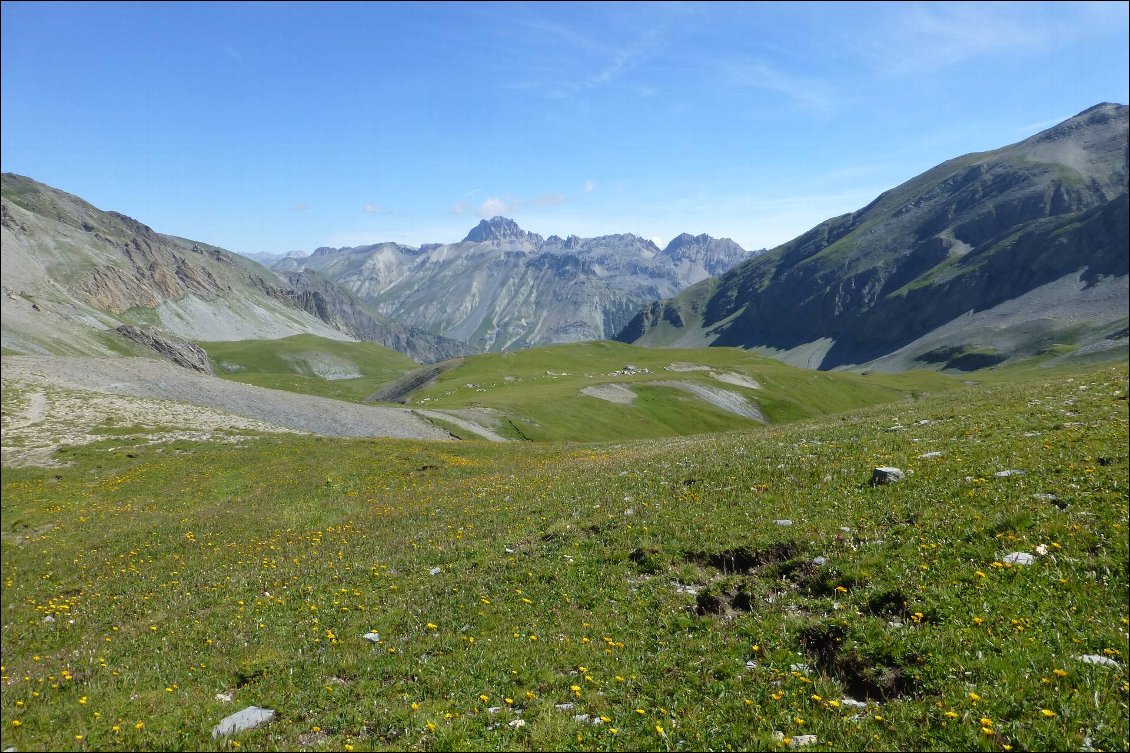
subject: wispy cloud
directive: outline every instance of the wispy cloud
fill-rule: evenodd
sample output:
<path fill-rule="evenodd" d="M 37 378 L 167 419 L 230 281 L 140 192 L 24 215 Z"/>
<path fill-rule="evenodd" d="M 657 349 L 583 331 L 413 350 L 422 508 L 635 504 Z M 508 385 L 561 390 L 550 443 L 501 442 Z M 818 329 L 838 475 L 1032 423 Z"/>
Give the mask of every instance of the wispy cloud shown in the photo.
<path fill-rule="evenodd" d="M 595 181 L 590 179 L 585 181 L 583 189 L 586 193 L 591 193 L 595 191 L 596 186 Z"/>
<path fill-rule="evenodd" d="M 295 204 L 290 207 L 290 211 L 298 212 L 302 212 L 308 209 L 309 205 L 305 202 L 300 202 Z"/>
<path fill-rule="evenodd" d="M 462 214 L 466 211 L 468 207 L 466 202 L 462 200 L 456 202 L 448 209 L 448 213 L 457 215 Z"/>
<path fill-rule="evenodd" d="M 935 71 L 978 58 L 1050 50 L 1093 34 L 1104 33 L 1113 28 L 1126 28 L 1125 3 L 1084 3 L 1044 4 L 1001 2 L 977 2 L 973 3 L 928 3 L 891 6 L 888 20 L 880 24 L 860 51 L 881 70 L 891 75 L 909 75 Z"/>
<path fill-rule="evenodd" d="M 807 109 L 824 110 L 831 106 L 833 99 L 833 90 L 828 83 L 819 79 L 788 74 L 760 59 L 734 56 L 714 63 L 718 76 L 722 83 L 731 87 L 763 90 L 783 95 L 794 103 Z"/>
<path fill-rule="evenodd" d="M 477 207 L 479 216 L 486 218 L 513 213 L 518 207 L 518 202 L 511 200 L 506 200 L 495 197 L 489 197 Z"/>
<path fill-rule="evenodd" d="M 384 215 L 391 214 L 390 210 L 382 206 L 374 204 L 370 202 L 366 202 L 363 207 L 362 211 L 369 214 L 377 214 Z"/>
<path fill-rule="evenodd" d="M 222 51 L 231 59 L 236 62 L 242 63 L 244 59 L 241 53 L 230 45 L 224 44 L 220 45 Z"/>

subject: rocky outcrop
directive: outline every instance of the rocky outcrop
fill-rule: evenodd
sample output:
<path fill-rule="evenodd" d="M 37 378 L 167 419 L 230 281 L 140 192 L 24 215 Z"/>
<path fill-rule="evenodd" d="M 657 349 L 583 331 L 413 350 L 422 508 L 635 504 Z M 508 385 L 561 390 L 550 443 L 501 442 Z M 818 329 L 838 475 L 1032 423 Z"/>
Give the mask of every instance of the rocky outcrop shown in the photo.
<path fill-rule="evenodd" d="M 131 325 L 123 325 L 116 328 L 116 333 L 154 352 L 181 367 L 212 375 L 212 368 L 206 352 L 201 348 L 193 343 L 166 335 L 152 330 L 144 330 Z"/>
<path fill-rule="evenodd" d="M 343 287 L 325 279 L 313 271 L 306 270 L 298 272 L 287 272 L 282 274 L 290 286 L 284 293 L 294 305 L 310 313 L 339 330 L 364 341 L 374 342 L 402 353 L 421 363 L 431 363 L 470 354 L 472 350 L 467 344 L 407 326 L 386 317 Z"/>

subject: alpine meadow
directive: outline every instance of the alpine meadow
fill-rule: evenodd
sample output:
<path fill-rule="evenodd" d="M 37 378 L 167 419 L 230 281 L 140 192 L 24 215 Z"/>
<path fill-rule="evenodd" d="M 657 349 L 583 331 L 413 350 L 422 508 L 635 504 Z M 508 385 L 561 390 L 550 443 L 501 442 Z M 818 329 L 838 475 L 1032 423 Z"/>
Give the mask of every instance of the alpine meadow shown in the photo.
<path fill-rule="evenodd" d="M 3 120 L 0 450 L 0 745 L 4 750 L 601 751 L 1130 751 L 1130 107 L 1130 17 L 1125 3 L 377 3 L 138 4 L 31 2 L 2 5 Z"/>

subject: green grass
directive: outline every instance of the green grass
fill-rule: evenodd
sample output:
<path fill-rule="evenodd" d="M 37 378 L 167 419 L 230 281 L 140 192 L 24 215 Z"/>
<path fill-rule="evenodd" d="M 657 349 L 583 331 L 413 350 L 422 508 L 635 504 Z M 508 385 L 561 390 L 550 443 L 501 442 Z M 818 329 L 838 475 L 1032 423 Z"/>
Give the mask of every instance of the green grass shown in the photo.
<path fill-rule="evenodd" d="M 1003 380 L 815 419 L 725 434 L 609 444 L 360 441 L 282 435 L 227 445 L 183 442 L 113 451 L 108 444 L 60 451 L 65 468 L 2 468 L 3 641 L 0 745 L 20 749 L 268 749 L 443 750 L 769 750 L 789 747 L 773 735 L 817 734 L 819 750 L 1077 750 L 1088 737 L 1097 750 L 1128 748 L 1127 367 L 1123 364 L 1030 379 Z M 219 719 L 250 704 L 277 710 L 271 725 L 224 740 L 209 736 Z M 894 486 L 868 486 L 872 466 L 898 465 L 908 476 Z M 1029 566 L 1008 566 L 1004 556 L 1011 552 L 1048 552 Z M 1085 665 L 1082 654 L 1106 655 L 1119 667 Z M 577 713 L 608 720 L 600 726 L 573 721 Z M 869 704 L 862 710 L 841 703 L 849 695 Z"/>
<path fill-rule="evenodd" d="M 416 368 L 418 364 L 400 353 L 376 344 L 338 341 L 307 334 L 273 340 L 263 340 L 198 343 L 208 354 L 217 375 L 228 379 L 258 386 L 351 401 L 360 401 L 382 385 Z"/>
<path fill-rule="evenodd" d="M 794 367 L 735 348 L 670 349 L 637 347 L 613 342 L 602 341 L 550 346 L 511 353 L 497 353 L 468 357 L 461 366 L 444 373 L 435 384 L 413 394 L 410 403 L 431 408 L 486 407 L 501 410 L 517 419 L 525 438 L 540 441 L 565 440 L 610 440 L 683 435 L 750 428 L 753 421 L 721 410 L 677 388 L 652 385 L 657 381 L 692 382 L 741 394 L 758 405 L 769 421 L 779 423 L 850 410 L 869 404 L 904 400 L 917 394 L 959 388 L 960 380 L 930 372 L 861 375 L 842 372 L 817 372 Z M 584 387 L 621 383 L 639 394 L 632 404 L 616 404 L 580 393 Z M 711 376 L 711 372 L 742 375 L 759 383 L 760 390 L 722 382 Z M 669 371 L 667 365 L 682 362 L 710 367 L 700 371 Z M 610 375 L 628 365 L 642 373 Z"/>

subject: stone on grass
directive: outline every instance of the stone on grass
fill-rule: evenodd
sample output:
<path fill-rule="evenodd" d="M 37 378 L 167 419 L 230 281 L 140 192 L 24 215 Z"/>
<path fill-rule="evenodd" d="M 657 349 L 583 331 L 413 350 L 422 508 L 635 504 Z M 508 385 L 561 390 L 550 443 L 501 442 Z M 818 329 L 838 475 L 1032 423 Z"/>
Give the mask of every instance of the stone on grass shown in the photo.
<path fill-rule="evenodd" d="M 1085 663 L 1103 666 L 1118 668 L 1120 665 L 1115 661 L 1107 657 L 1100 655 L 1082 655 L 1077 658 Z"/>
<path fill-rule="evenodd" d="M 507 723 L 507 726 L 517 729 L 526 726 L 525 720 L 521 719 L 516 719 Z"/>
<path fill-rule="evenodd" d="M 1024 475 L 1026 471 L 1015 469 L 1007 469 L 1005 470 L 999 471 L 994 474 L 996 477 L 1005 478 L 1007 477 Z"/>
<path fill-rule="evenodd" d="M 570 702 L 555 704 L 554 707 L 556 710 L 560 710 L 565 711 L 574 709 L 574 703 Z"/>
<path fill-rule="evenodd" d="M 1004 562 L 1017 565 L 1030 565 L 1036 560 L 1033 554 L 1022 552 L 1012 552 L 1004 557 Z"/>
<path fill-rule="evenodd" d="M 230 703 L 234 701 L 235 693 L 235 689 L 231 689 L 222 693 L 217 693 L 215 696 L 216 700 L 226 703 Z"/>
<path fill-rule="evenodd" d="M 380 637 L 379 633 L 373 632 L 368 632 L 362 636 L 364 639 L 374 643 L 380 642 Z"/>
<path fill-rule="evenodd" d="M 918 456 L 918 459 L 928 459 L 935 458 L 943 456 L 943 452 L 939 451 L 931 451 Z"/>
<path fill-rule="evenodd" d="M 216 738 L 234 734 L 254 728 L 271 721 L 275 715 L 275 711 L 254 706 L 250 706 L 226 717 L 212 729 L 212 737 Z"/>
<path fill-rule="evenodd" d="M 437 575 L 441 573 L 442 571 L 440 567 L 433 567 L 429 572 L 430 575 Z"/>
<path fill-rule="evenodd" d="M 776 525 L 781 526 L 791 526 L 793 523 L 793 521 L 789 519 L 780 519 L 775 521 Z"/>
<path fill-rule="evenodd" d="M 849 697 L 845 697 L 840 700 L 841 705 L 847 707 L 862 708 L 866 708 L 867 704 Z"/>
<path fill-rule="evenodd" d="M 827 559 L 822 556 L 818 556 L 813 559 L 812 563 L 818 566 L 822 566 L 827 563 Z"/>
<path fill-rule="evenodd" d="M 875 467 L 870 482 L 871 486 L 891 484 L 903 480 L 904 474 L 902 470 L 894 467 Z"/>

